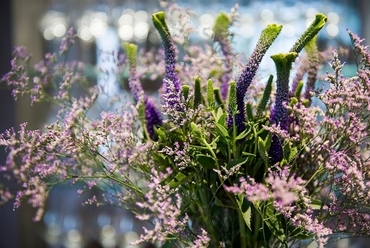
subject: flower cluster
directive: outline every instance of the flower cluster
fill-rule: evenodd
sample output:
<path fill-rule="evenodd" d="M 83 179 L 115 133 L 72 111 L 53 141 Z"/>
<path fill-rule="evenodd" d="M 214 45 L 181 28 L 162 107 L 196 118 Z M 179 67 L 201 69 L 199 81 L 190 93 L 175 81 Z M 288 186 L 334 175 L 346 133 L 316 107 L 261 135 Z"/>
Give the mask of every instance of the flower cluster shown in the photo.
<path fill-rule="evenodd" d="M 83 73 L 83 63 L 64 60 L 74 39 L 73 29 L 62 42 L 59 53 L 45 55 L 45 59 L 32 67 L 28 64 L 31 56 L 23 47 L 16 48 L 9 72 L 1 80 L 13 89 L 12 93 L 15 98 L 29 93 L 32 103 L 43 101 L 55 103 L 59 108 L 53 121 L 39 130 L 28 130 L 23 123 L 17 131 L 14 127 L 0 135 L 0 145 L 7 149 L 8 158 L 0 167 L 3 176 L 18 183 L 19 187 L 14 193 L 0 185 L 0 204 L 13 199 L 15 209 L 26 201 L 38 210 L 35 220 L 41 219 L 49 191 L 56 185 L 67 182 L 82 186 L 76 193 L 81 194 L 93 188 L 104 192 L 103 203 L 95 195 L 85 203 L 92 204 L 110 204 L 131 210 L 139 220 L 151 223 L 152 229 L 146 224 L 137 243 L 156 240 L 166 247 L 292 247 L 317 242 L 321 248 L 327 243 L 338 238 L 370 235 L 370 157 L 369 148 L 370 126 L 369 122 L 370 98 L 370 54 L 362 39 L 348 30 L 356 60 L 357 69 L 356 76 L 346 77 L 341 74 L 344 65 L 335 49 L 329 63 L 316 47 L 317 35 L 327 20 L 323 14 L 318 14 L 313 22 L 290 49 L 271 56 L 276 66 L 276 78 L 272 74 L 265 83 L 257 76 L 260 63 L 269 48 L 278 37 L 283 26 L 271 23 L 262 31 L 254 50 L 245 64 L 232 49 L 229 30 L 235 21 L 236 11 L 235 7 L 230 14 L 222 13 L 217 17 L 213 30 L 213 45 L 192 45 L 188 34 L 194 30 L 185 14 L 179 15 L 177 26 L 182 33 L 181 37 L 174 38 L 164 12 L 153 13 L 152 20 L 163 41 L 163 50 L 142 53 L 133 43 L 123 45 L 124 54 L 116 58 L 118 79 L 128 81 L 132 100 L 118 94 L 116 102 L 100 111 L 96 119 L 92 113 L 97 111 L 102 103 L 95 100 L 105 91 L 94 86 Z M 159 100 L 152 98 L 142 89 L 143 78 L 152 80 L 161 79 L 163 84 Z M 322 77 L 318 76 L 321 64 L 327 62 L 331 69 Z M 179 59 L 177 51 L 180 46 L 186 55 Z M 298 67 L 297 74 L 291 75 L 291 67 Z M 169 11 L 179 11 L 178 5 Z"/>

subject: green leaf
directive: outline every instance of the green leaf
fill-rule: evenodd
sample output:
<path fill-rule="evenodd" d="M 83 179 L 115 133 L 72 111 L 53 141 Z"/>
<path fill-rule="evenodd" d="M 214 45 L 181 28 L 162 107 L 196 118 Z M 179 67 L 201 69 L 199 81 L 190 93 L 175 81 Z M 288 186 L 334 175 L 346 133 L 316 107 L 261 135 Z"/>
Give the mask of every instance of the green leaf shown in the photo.
<path fill-rule="evenodd" d="M 269 101 L 272 90 L 273 76 L 274 75 L 270 75 L 268 81 L 264 90 L 264 92 L 262 97 L 258 105 L 257 110 L 257 115 L 260 116 L 261 116 L 267 105 L 268 101 Z"/>
<path fill-rule="evenodd" d="M 269 151 L 270 149 L 272 137 L 271 133 L 268 133 L 265 139 L 264 138 L 265 146 L 266 151 Z"/>
<path fill-rule="evenodd" d="M 246 136 L 250 134 L 250 130 L 248 129 L 245 130 L 238 135 L 235 139 L 237 140 L 241 140 L 245 138 Z"/>
<path fill-rule="evenodd" d="M 246 224 L 250 231 L 252 231 L 251 224 L 252 211 L 250 203 L 246 201 L 245 197 L 241 195 L 239 197 L 238 195 L 237 203 L 239 207 L 239 209 L 241 213 Z"/>
<path fill-rule="evenodd" d="M 161 248 L 171 248 L 175 247 L 177 240 L 175 237 L 174 239 L 166 240 L 164 244 L 161 245 Z"/>
<path fill-rule="evenodd" d="M 166 130 L 165 130 L 161 127 L 157 128 L 155 128 L 156 132 L 157 136 L 158 134 L 158 139 L 161 141 L 166 141 L 168 137 L 166 133 Z"/>
<path fill-rule="evenodd" d="M 258 137 L 258 151 L 261 157 L 262 158 L 266 165 L 268 165 L 269 161 L 268 153 L 266 147 L 266 142 L 260 137 Z"/>
<path fill-rule="evenodd" d="M 236 160 L 234 160 L 230 162 L 227 164 L 227 168 L 229 168 L 233 167 L 237 165 L 242 165 L 246 163 L 250 156 L 246 156 L 248 157 L 243 157 Z"/>
<path fill-rule="evenodd" d="M 261 215 L 265 218 L 263 220 L 266 225 L 267 225 L 269 229 L 276 238 L 280 241 L 282 246 L 284 247 L 288 247 L 287 240 L 284 229 L 282 225 L 281 216 L 280 214 L 276 212 L 271 204 L 270 204 L 266 206 L 265 205 L 264 212 L 260 210 Z"/>
<path fill-rule="evenodd" d="M 284 157 L 287 161 L 290 155 L 291 150 L 290 143 L 291 142 L 285 142 L 285 144 L 283 146 L 283 159 Z"/>
<path fill-rule="evenodd" d="M 319 210 L 321 209 L 323 205 L 322 201 L 315 199 L 311 199 L 311 201 L 310 205 L 313 210 Z"/>
<path fill-rule="evenodd" d="M 256 154 L 251 153 L 247 152 L 242 152 L 242 153 L 244 156 L 253 157 L 253 158 L 256 157 Z"/>
<path fill-rule="evenodd" d="M 216 168 L 215 164 L 216 164 L 213 158 L 207 155 L 201 154 L 197 154 L 196 158 L 198 163 L 204 168 L 211 169 L 212 169 Z"/>
<path fill-rule="evenodd" d="M 221 125 L 225 125 L 226 123 L 226 115 L 223 111 L 222 108 L 217 108 L 216 115 L 215 119 L 217 123 Z"/>
<path fill-rule="evenodd" d="M 221 137 L 225 138 L 229 138 L 229 134 L 226 128 L 222 125 L 216 122 L 215 124 L 217 128 L 218 132 L 221 136 Z"/>
<path fill-rule="evenodd" d="M 175 177 L 175 178 L 171 180 L 169 184 L 168 184 L 170 188 L 175 188 L 184 183 L 184 181 L 185 181 L 189 178 L 191 177 L 189 176 L 187 176 L 181 172 L 179 172 Z"/>
<path fill-rule="evenodd" d="M 153 158 L 153 159 L 156 163 L 157 164 L 164 167 L 172 166 L 172 165 L 171 161 L 172 162 L 168 157 L 167 155 L 160 153 L 154 153 L 152 154 Z"/>
<path fill-rule="evenodd" d="M 220 206 L 218 207 L 228 208 L 232 208 L 236 209 L 236 207 L 234 206 L 227 205 L 222 202 L 217 196 L 214 196 L 215 200 L 215 205 Z"/>
<path fill-rule="evenodd" d="M 287 161 L 285 162 L 289 163 L 296 158 L 296 156 L 298 153 L 298 148 L 294 146 L 292 147 L 290 142 L 285 142 L 283 146 L 283 158 Z"/>
<path fill-rule="evenodd" d="M 209 145 L 212 149 L 216 149 L 217 147 L 217 143 L 219 140 L 220 136 L 216 136 Z"/>
<path fill-rule="evenodd" d="M 194 122 L 191 122 L 190 127 L 192 132 L 197 138 L 201 138 L 202 137 L 202 133 L 200 129 L 198 127 Z"/>
<path fill-rule="evenodd" d="M 251 220 L 252 214 L 251 207 L 249 207 L 246 212 L 241 213 L 243 214 L 243 218 L 248 228 L 252 231 L 251 226 Z"/>

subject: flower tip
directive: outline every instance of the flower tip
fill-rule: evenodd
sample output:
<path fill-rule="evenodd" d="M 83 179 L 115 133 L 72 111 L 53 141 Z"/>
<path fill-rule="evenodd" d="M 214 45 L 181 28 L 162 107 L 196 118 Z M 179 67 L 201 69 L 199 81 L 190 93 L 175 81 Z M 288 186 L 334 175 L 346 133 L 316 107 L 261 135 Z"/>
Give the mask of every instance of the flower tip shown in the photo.
<path fill-rule="evenodd" d="M 267 24 L 267 29 L 271 31 L 269 32 L 280 33 L 283 27 L 283 25 L 273 23 L 268 25 Z"/>
<path fill-rule="evenodd" d="M 163 11 L 159 11 L 159 12 L 154 13 L 152 16 L 153 23 L 163 24 L 165 21 L 165 13 Z"/>
<path fill-rule="evenodd" d="M 230 25 L 230 21 L 228 16 L 223 12 L 221 12 L 217 17 L 215 21 L 214 28 L 214 33 L 217 35 L 221 35 L 225 33 L 227 33 L 227 31 Z"/>
<path fill-rule="evenodd" d="M 135 45 L 137 44 L 126 42 L 123 43 L 125 49 L 127 50 L 130 49 L 135 49 L 139 46 Z"/>
<path fill-rule="evenodd" d="M 327 18 L 324 14 L 320 13 L 316 14 L 316 17 L 314 23 L 313 21 L 313 25 L 314 25 L 318 28 L 322 28 L 325 24 L 327 22 Z"/>
<path fill-rule="evenodd" d="M 294 61 L 298 55 L 296 52 L 290 52 L 288 53 L 283 53 L 275 54 L 270 56 L 276 64 L 278 62 L 281 63 L 289 63 L 294 62 Z"/>
<path fill-rule="evenodd" d="M 196 83 L 200 83 L 201 81 L 201 80 L 200 76 L 196 76 L 195 81 Z"/>
<path fill-rule="evenodd" d="M 123 45 L 129 58 L 131 59 L 131 57 L 136 57 L 137 50 L 138 46 L 135 44 L 127 42 L 126 41 Z"/>

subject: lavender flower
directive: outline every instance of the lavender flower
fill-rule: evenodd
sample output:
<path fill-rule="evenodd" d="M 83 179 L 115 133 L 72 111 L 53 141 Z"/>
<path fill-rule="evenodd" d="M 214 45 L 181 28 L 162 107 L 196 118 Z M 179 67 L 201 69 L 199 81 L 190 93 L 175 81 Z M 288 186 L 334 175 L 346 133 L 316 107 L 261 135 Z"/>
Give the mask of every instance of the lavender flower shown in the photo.
<path fill-rule="evenodd" d="M 261 61 L 268 48 L 269 48 L 280 32 L 282 28 L 282 25 L 270 24 L 263 30 L 255 48 L 249 60 L 237 80 L 236 85 L 237 92 L 236 97 L 238 112 L 235 117 L 237 132 L 240 133 L 245 129 L 245 106 L 244 100 L 246 92 L 254 77 Z M 228 126 L 231 127 L 232 125 L 232 118 L 229 114 L 228 121 Z"/>

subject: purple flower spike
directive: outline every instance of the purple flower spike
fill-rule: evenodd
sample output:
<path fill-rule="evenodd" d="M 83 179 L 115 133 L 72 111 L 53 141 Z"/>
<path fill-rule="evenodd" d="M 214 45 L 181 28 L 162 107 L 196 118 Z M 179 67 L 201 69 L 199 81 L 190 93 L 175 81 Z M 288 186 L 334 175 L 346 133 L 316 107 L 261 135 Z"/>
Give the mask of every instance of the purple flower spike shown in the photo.
<path fill-rule="evenodd" d="M 162 119 L 160 116 L 160 114 L 153 102 L 149 99 L 147 98 L 145 102 L 145 110 L 146 126 L 148 133 L 151 138 L 153 138 L 155 133 L 154 132 L 154 127 L 162 125 Z"/>
<path fill-rule="evenodd" d="M 176 65 L 176 54 L 175 45 L 173 41 L 165 20 L 165 15 L 163 11 L 156 13 L 152 15 L 152 20 L 155 27 L 158 31 L 162 39 L 165 51 L 165 78 L 169 80 L 174 84 L 176 92 L 180 92 L 180 82 L 178 78 L 177 73 L 175 69 Z M 166 91 L 167 93 L 171 90 L 168 84 L 166 84 Z"/>
<path fill-rule="evenodd" d="M 305 93 L 304 94 L 304 98 L 309 100 L 310 104 L 312 100 L 312 96 L 311 93 L 314 89 L 320 64 L 320 57 L 318 49 L 316 44 L 317 36 L 315 36 L 310 42 L 309 41 L 305 47 L 306 52 L 307 50 L 308 60 L 307 66 L 308 70 L 308 75 Z"/>
<path fill-rule="evenodd" d="M 137 61 L 136 57 L 137 55 L 137 45 L 129 43 L 125 43 L 124 45 L 127 56 L 129 67 L 129 84 L 130 90 L 136 102 L 137 101 L 143 101 L 146 97 L 143 89 L 138 78 L 136 73 Z"/>
<path fill-rule="evenodd" d="M 129 78 L 129 86 L 132 94 L 136 102 L 143 102 L 145 106 L 145 113 L 146 127 L 149 137 L 152 138 L 154 137 L 154 126 L 162 124 L 162 120 L 159 112 L 156 108 L 154 104 L 147 96 L 144 91 L 136 74 L 136 69 L 137 61 L 136 63 L 137 46 L 133 44 L 126 43 L 125 48 L 129 64 L 130 77 Z"/>
<path fill-rule="evenodd" d="M 236 92 L 238 112 L 235 118 L 237 128 L 237 132 L 240 133 L 245 130 L 245 112 L 244 99 L 246 92 L 252 81 L 256 73 L 260 63 L 267 50 L 271 45 L 281 31 L 282 27 L 281 25 L 274 24 L 270 24 L 263 30 L 255 48 L 247 64 L 238 78 L 236 84 L 237 92 Z M 228 122 L 228 126 L 231 127 L 232 125 L 232 119 L 229 115 Z"/>
<path fill-rule="evenodd" d="M 292 64 L 297 57 L 297 53 L 292 52 L 285 54 L 278 54 L 271 56 L 275 63 L 277 72 L 277 79 L 276 86 L 277 84 L 276 96 L 276 100 L 274 108 L 272 111 L 270 119 L 271 124 L 279 125 L 282 130 L 288 130 L 288 111 L 284 105 L 288 103 L 289 99 L 289 77 Z M 269 154 L 271 158 L 271 162 L 274 163 L 281 161 L 283 153 L 282 148 L 281 142 L 275 134 L 272 138 L 272 141 Z"/>
<path fill-rule="evenodd" d="M 289 99 L 289 77 L 292 64 L 297 57 L 297 53 L 292 52 L 285 54 L 280 54 L 272 55 L 271 57 L 274 61 L 276 66 L 277 72 L 277 79 L 276 86 L 277 84 L 276 96 L 276 100 L 274 109 L 273 113 L 275 113 L 271 116 L 271 120 L 273 124 L 277 124 L 286 131 L 287 127 L 287 123 L 286 121 L 288 117 L 287 109 L 285 108 L 284 104 L 288 103 Z"/>
<path fill-rule="evenodd" d="M 233 58 L 234 58 L 231 47 L 229 37 L 228 38 L 229 33 L 228 30 L 231 24 L 230 20 L 225 13 L 220 13 L 216 19 L 215 24 L 213 29 L 214 31 L 214 41 L 219 43 L 221 51 L 225 58 L 225 70 L 221 77 L 221 95 L 224 101 L 227 97 L 228 93 L 229 84 L 231 80 L 231 75 L 233 63 Z"/>

